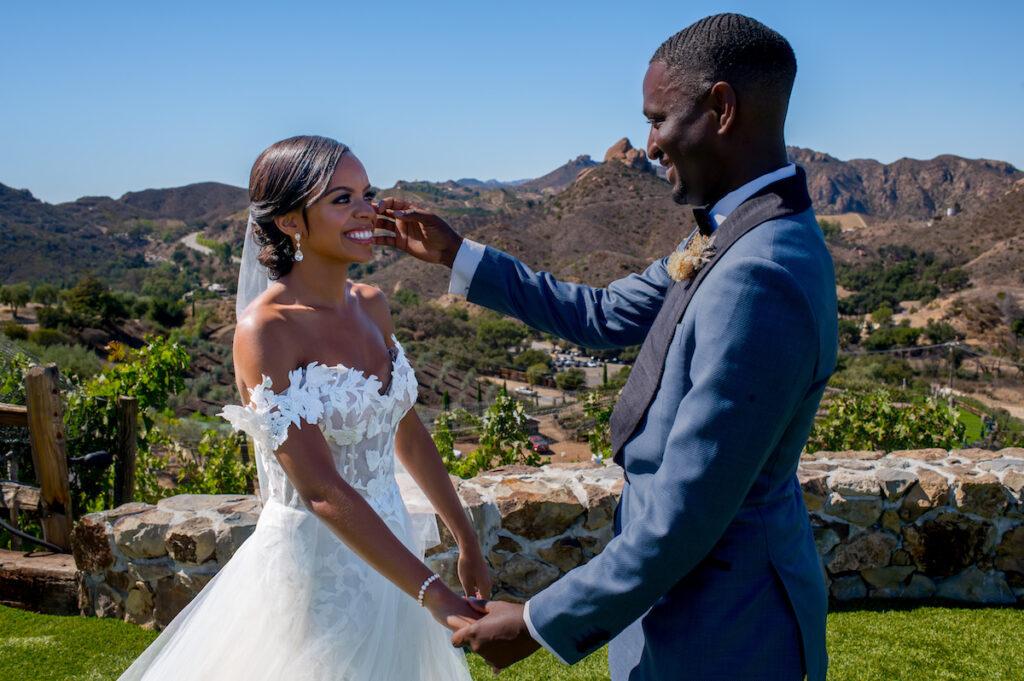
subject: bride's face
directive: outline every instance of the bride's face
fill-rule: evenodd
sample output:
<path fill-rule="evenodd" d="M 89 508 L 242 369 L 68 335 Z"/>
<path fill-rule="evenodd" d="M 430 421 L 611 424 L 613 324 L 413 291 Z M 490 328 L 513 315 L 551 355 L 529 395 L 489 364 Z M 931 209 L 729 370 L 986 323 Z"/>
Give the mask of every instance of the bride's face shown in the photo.
<path fill-rule="evenodd" d="M 306 210 L 308 225 L 301 244 L 304 254 L 321 256 L 348 262 L 365 262 L 371 259 L 375 213 L 372 203 L 376 196 L 376 191 L 371 188 L 363 164 L 350 152 L 345 152 L 339 161 L 324 195 Z"/>

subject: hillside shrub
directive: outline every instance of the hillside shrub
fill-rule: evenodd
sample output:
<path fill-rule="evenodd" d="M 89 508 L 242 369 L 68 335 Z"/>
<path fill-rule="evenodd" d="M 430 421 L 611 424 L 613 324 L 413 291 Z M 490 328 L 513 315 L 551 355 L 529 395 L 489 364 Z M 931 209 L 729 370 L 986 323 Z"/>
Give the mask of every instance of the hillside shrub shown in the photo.
<path fill-rule="evenodd" d="M 248 482 L 256 476 L 255 464 L 252 458 L 246 465 L 241 461 L 239 436 L 235 434 L 223 434 L 214 430 L 206 430 L 199 443 L 197 452 L 194 457 L 186 459 L 179 474 L 175 494 L 246 494 Z"/>
<path fill-rule="evenodd" d="M 962 445 L 966 430 L 954 411 L 930 398 L 921 403 L 896 403 L 889 391 L 884 389 L 866 393 L 847 392 L 835 396 L 830 402 L 827 415 L 813 424 L 805 451 L 880 450 L 888 452 L 903 449 L 936 448 L 951 449 Z"/>
<path fill-rule="evenodd" d="M 587 394 L 583 404 L 584 414 L 594 421 L 594 425 L 587 431 L 587 435 L 590 451 L 601 458 L 606 458 L 612 455 L 612 451 L 610 439 L 610 418 L 615 402 L 595 391 Z"/>
<path fill-rule="evenodd" d="M 140 426 L 137 432 L 136 499 L 151 503 L 173 492 L 159 486 L 157 474 L 163 465 L 152 453 L 152 446 L 161 441 L 161 435 L 154 427 L 154 415 L 165 408 L 170 396 L 183 388 L 190 361 L 187 352 L 180 346 L 160 337 L 146 336 L 144 346 L 135 352 L 118 343 L 112 343 L 107 365 L 99 375 L 84 381 L 66 394 L 65 424 L 70 455 L 80 455 L 96 451 L 115 451 L 117 399 L 122 394 L 138 399 Z M 103 470 L 84 468 L 79 471 L 72 493 L 77 514 L 107 508 L 112 501 L 113 471 L 112 467 Z"/>
<path fill-rule="evenodd" d="M 66 343 L 70 340 L 64 334 L 57 330 L 46 328 L 40 328 L 29 334 L 28 339 L 30 342 L 44 347 L 59 344 Z"/>
<path fill-rule="evenodd" d="M 20 324 L 12 320 L 8 320 L 3 323 L 2 328 L 3 335 L 12 340 L 27 340 L 29 336 L 28 330 Z"/>
<path fill-rule="evenodd" d="M 85 346 L 69 343 L 58 343 L 47 346 L 38 345 L 29 341 L 22 344 L 26 351 L 37 357 L 41 364 L 56 364 L 61 374 L 72 379 L 85 379 L 93 377 L 100 372 L 103 366 L 103 362 L 95 353 Z"/>

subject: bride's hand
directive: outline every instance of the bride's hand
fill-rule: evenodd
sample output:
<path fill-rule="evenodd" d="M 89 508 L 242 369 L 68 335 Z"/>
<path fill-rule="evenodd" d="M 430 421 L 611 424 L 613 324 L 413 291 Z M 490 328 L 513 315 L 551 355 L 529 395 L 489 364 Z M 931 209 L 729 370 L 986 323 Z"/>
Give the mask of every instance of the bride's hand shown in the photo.
<path fill-rule="evenodd" d="M 482 555 L 478 544 L 474 543 L 459 547 L 458 571 L 459 578 L 466 595 L 470 597 L 474 596 L 484 599 L 489 599 L 491 595 L 492 580 L 489 567 Z"/>
<path fill-rule="evenodd" d="M 374 236 L 374 244 L 394 247 L 429 263 L 439 263 L 451 267 L 462 243 L 462 238 L 443 219 L 428 211 L 398 198 L 386 198 L 376 204 L 375 209 L 378 217 L 375 227 L 393 232 L 392 236 L 382 235 Z"/>
<path fill-rule="evenodd" d="M 453 631 L 457 630 L 482 617 L 483 613 L 474 608 L 464 599 L 458 596 L 439 580 L 429 586 L 424 596 L 424 605 L 435 619 Z"/>

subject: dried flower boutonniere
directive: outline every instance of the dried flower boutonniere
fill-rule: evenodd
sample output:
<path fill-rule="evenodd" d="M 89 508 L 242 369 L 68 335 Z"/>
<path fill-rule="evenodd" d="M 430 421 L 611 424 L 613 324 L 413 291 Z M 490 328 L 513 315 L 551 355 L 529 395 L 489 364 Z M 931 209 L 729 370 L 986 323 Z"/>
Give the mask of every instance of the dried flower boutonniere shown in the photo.
<path fill-rule="evenodd" d="M 667 267 L 668 272 L 672 279 L 678 282 L 690 281 L 696 276 L 697 272 L 705 266 L 714 255 L 714 235 L 706 236 L 698 232 L 689 243 L 686 248 L 679 248 L 670 255 Z"/>

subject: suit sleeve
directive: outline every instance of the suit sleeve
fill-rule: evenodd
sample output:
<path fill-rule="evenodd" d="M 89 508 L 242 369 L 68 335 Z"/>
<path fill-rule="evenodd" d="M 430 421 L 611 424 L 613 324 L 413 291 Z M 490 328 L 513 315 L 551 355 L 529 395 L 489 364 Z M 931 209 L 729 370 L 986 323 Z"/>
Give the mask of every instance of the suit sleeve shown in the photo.
<path fill-rule="evenodd" d="M 662 304 L 671 280 L 667 273 L 664 259 L 655 262 L 641 274 L 634 274 L 614 282 L 602 289 L 558 281 L 547 272 L 536 273 L 514 258 L 488 246 L 473 277 L 467 297 L 469 301 L 517 318 L 536 328 L 589 348 L 623 347 L 642 343 Z"/>
<path fill-rule="evenodd" d="M 811 384 L 818 346 L 817 326 L 810 304 L 792 275 L 773 262 L 755 257 L 719 263 L 697 291 L 686 314 L 695 314 L 693 352 L 690 371 L 691 387 L 679 402 L 660 466 L 644 487 L 643 512 L 625 526 L 597 557 L 573 571 L 531 599 L 531 618 L 541 637 L 567 661 L 574 663 L 609 640 L 638 618 L 708 555 L 728 527 Z M 669 355 L 667 362 L 684 361 Z"/>

